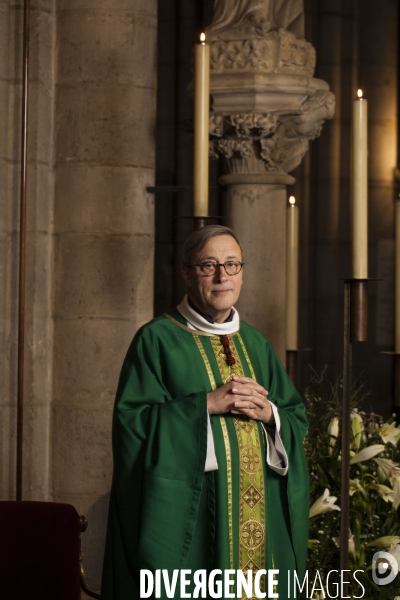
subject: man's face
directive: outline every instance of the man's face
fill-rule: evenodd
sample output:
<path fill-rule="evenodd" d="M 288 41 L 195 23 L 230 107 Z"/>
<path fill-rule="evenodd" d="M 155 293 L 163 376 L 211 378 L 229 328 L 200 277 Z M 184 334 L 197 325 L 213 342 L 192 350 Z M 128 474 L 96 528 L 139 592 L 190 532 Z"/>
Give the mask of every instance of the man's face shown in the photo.
<path fill-rule="evenodd" d="M 243 269 L 235 275 L 228 275 L 223 267 L 217 267 L 214 275 L 206 276 L 202 273 L 199 267 L 182 267 L 182 274 L 188 289 L 189 298 L 195 307 L 212 318 L 215 322 L 222 323 L 229 317 L 231 307 L 236 303 L 239 296 L 243 278 Z M 230 234 L 212 237 L 205 246 L 191 257 L 191 264 L 197 264 L 209 261 L 214 261 L 220 264 L 230 261 L 242 262 L 242 253 L 239 245 Z"/>

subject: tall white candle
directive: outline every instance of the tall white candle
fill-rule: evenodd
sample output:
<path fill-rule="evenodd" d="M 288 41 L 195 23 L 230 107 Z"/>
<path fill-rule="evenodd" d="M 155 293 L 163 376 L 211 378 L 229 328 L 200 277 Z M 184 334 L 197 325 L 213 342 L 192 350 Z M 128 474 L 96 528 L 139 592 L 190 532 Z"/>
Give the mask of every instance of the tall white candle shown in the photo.
<path fill-rule="evenodd" d="M 194 189 L 193 194 L 194 212 L 194 216 L 208 216 L 209 161 L 209 100 L 210 78 L 210 46 L 205 43 L 205 34 L 201 34 L 201 42 L 195 45 L 194 78 Z"/>
<path fill-rule="evenodd" d="M 289 200 L 289 205 L 287 208 L 287 238 L 286 277 L 286 350 L 298 350 L 298 260 L 299 238 L 299 221 L 298 208 L 295 203 L 295 199 L 292 195 Z"/>
<path fill-rule="evenodd" d="M 400 354 L 400 198 L 396 203 L 396 212 L 395 216 L 396 222 L 396 237 L 395 260 L 395 352 Z"/>
<path fill-rule="evenodd" d="M 368 184 L 367 161 L 368 146 L 367 139 L 367 111 L 368 107 L 367 100 L 362 97 L 362 91 L 358 89 L 358 96 L 353 102 L 352 135 L 352 231 L 352 250 L 353 278 L 358 279 L 368 278 Z"/>

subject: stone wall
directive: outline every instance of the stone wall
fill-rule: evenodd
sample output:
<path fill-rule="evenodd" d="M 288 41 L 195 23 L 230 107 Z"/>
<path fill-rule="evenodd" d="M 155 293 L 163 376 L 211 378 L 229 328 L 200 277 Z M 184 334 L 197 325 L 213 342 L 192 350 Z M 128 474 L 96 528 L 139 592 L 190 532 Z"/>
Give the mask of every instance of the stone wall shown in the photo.
<path fill-rule="evenodd" d="M 15 412 L 12 407 L 12 393 L 15 388 L 15 376 L 11 372 L 11 362 L 15 355 L 15 330 L 12 334 L 12 329 L 15 324 L 15 311 L 12 307 L 12 303 L 15 298 L 15 278 L 10 277 L 9 273 L 12 263 L 15 269 L 15 236 L 12 231 L 16 229 L 16 217 L 12 213 L 12 205 L 9 201 L 10 195 L 9 176 L 10 166 L 13 156 L 9 148 L 9 102 L 12 73 L 10 66 L 10 24 L 11 16 L 8 0 L 2 0 L 0 4 L 0 94 L 2 110 L 0 112 L 0 179 L 2 184 L 0 188 L 0 286 L 1 294 L 0 309 L 1 313 L 0 324 L 0 349 L 1 359 L 0 384 L 1 388 L 0 403 L 1 442 L 0 469 L 2 494 L 5 498 L 14 490 L 14 483 L 11 472 L 11 466 L 14 460 L 14 444 L 10 439 L 15 423 Z M 12 172 L 10 179 L 12 181 Z"/>
<path fill-rule="evenodd" d="M 27 296 L 23 499 L 69 502 L 90 519 L 84 542 L 88 580 L 97 588 L 100 582 L 108 499 L 112 476 L 111 415 L 119 371 L 128 346 L 137 328 L 153 317 L 154 199 L 145 189 L 154 184 L 156 88 L 156 28 L 157 6 L 155 0 L 40 0 L 31 8 L 31 25 L 29 102 Z M 9 2 L 1 2 L 2 49 L 0 63 L 1 116 L 0 180 L 1 198 L 0 261 L 2 327 L 0 331 L 1 375 L 0 435 L 1 451 L 1 499 L 14 498 L 15 480 L 17 285 L 18 240 L 22 8 Z"/>

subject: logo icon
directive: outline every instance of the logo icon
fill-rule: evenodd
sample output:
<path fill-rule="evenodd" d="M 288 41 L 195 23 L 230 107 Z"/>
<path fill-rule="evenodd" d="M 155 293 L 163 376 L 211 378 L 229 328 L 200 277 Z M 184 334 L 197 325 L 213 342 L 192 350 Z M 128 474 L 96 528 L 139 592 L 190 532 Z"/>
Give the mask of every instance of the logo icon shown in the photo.
<path fill-rule="evenodd" d="M 375 584 L 382 585 L 387 585 L 391 583 L 395 578 L 398 574 L 399 568 L 396 558 L 392 554 L 383 551 L 379 551 L 374 554 L 372 560 L 372 577 Z M 382 576 L 387 573 L 387 575 L 383 577 Z"/>

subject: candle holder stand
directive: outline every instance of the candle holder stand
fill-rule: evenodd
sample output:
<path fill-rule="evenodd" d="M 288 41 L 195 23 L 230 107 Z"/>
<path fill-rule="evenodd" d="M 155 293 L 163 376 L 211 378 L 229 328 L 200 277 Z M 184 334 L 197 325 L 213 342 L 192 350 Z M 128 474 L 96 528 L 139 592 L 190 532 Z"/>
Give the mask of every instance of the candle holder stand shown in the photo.
<path fill-rule="evenodd" d="M 224 221 L 226 217 L 220 216 L 177 216 L 176 219 L 188 219 L 192 220 L 193 224 L 193 231 L 196 231 L 202 228 L 208 224 L 213 221 Z"/>
<path fill-rule="evenodd" d="M 344 284 L 344 337 L 343 370 L 342 414 L 341 425 L 342 442 L 341 455 L 341 517 L 340 540 L 340 570 L 348 570 L 349 558 L 349 520 L 350 498 L 349 493 L 350 471 L 350 423 L 351 401 L 352 367 L 352 358 L 353 342 L 362 342 L 367 341 L 368 309 L 368 279 L 345 279 Z M 348 584 L 343 582 L 343 598 L 348 597 Z"/>
<path fill-rule="evenodd" d="M 294 386 L 297 388 L 298 372 L 298 354 L 301 352 L 308 352 L 312 350 L 312 348 L 305 348 L 301 349 L 291 350 L 286 350 L 286 371 Z"/>
<path fill-rule="evenodd" d="M 211 221 L 209 220 L 214 218 L 212 217 L 193 216 L 193 230 L 196 231 L 203 228 L 204 227 L 208 224 L 207 221 Z"/>
<path fill-rule="evenodd" d="M 156 186 L 146 186 L 146 192 L 155 194 L 162 193 L 193 193 L 193 186 L 162 185 Z M 193 220 L 193 229 L 194 231 L 202 228 L 209 223 L 206 221 L 223 221 L 227 218 L 223 216 L 192 216 L 176 216 L 175 219 L 189 219 Z M 210 186 L 209 189 L 211 191 L 219 191 L 225 187 L 223 186 Z"/>

